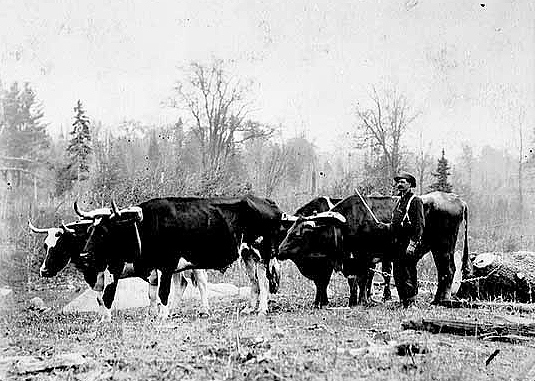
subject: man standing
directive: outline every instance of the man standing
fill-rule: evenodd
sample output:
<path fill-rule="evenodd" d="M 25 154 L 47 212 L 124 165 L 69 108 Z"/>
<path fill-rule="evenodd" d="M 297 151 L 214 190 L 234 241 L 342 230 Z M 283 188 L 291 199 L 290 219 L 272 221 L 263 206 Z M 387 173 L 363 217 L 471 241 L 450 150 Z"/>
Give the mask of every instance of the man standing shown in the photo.
<path fill-rule="evenodd" d="M 414 176 L 406 172 L 402 172 L 394 178 L 400 198 L 392 213 L 391 226 L 393 234 L 394 244 L 394 277 L 399 297 L 403 307 L 407 308 L 415 305 L 416 296 L 418 292 L 417 269 L 418 256 L 415 252 L 420 246 L 425 222 L 423 205 L 422 201 L 419 197 L 414 195 L 411 189 L 416 187 L 416 180 Z"/>

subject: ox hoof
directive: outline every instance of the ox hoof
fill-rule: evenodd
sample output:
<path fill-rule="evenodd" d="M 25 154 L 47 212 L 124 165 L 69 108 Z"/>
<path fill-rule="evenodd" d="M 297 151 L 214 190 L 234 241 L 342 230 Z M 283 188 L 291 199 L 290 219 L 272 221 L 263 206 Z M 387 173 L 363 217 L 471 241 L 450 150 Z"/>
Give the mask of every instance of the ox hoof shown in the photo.
<path fill-rule="evenodd" d="M 157 317 L 158 320 L 162 320 L 163 321 L 168 319 L 170 315 L 170 310 L 168 306 L 160 305 L 159 311 Z"/>
<path fill-rule="evenodd" d="M 240 311 L 240 314 L 247 315 L 253 314 L 255 311 L 255 309 L 249 306 L 248 306 L 244 308 Z"/>
<path fill-rule="evenodd" d="M 430 304 L 435 306 L 450 307 L 452 306 L 453 299 L 434 299 Z"/>
<path fill-rule="evenodd" d="M 98 317 L 100 318 L 96 318 L 92 323 L 92 325 L 97 326 L 104 325 L 102 324 L 107 324 L 111 323 L 111 318 L 103 317 Z"/>
<path fill-rule="evenodd" d="M 360 302 L 358 300 L 349 298 L 349 304 L 348 302 L 349 307 L 356 307 L 360 305 Z"/>
<path fill-rule="evenodd" d="M 382 302 L 376 300 L 372 298 L 367 299 L 369 300 L 363 302 L 362 305 L 366 307 L 375 307 L 383 303 L 380 303 Z"/>

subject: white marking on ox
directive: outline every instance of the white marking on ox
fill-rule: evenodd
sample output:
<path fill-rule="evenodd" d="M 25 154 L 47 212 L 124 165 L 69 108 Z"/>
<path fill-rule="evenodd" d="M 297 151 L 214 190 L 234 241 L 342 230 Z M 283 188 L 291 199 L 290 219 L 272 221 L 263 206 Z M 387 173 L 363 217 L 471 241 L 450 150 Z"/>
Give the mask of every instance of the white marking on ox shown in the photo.
<path fill-rule="evenodd" d="M 50 228 L 49 227 L 47 236 L 44 242 L 47 246 L 47 253 L 50 248 L 54 248 L 56 244 L 63 231 L 61 228 Z"/>
<path fill-rule="evenodd" d="M 184 270 L 179 272 L 175 272 L 172 276 L 172 288 L 174 288 L 174 300 L 168 299 L 167 305 L 163 305 L 159 299 L 158 295 L 159 279 L 162 273 L 158 270 L 152 270 L 148 279 L 149 283 L 148 294 L 150 303 L 149 314 L 156 314 L 158 318 L 164 320 L 168 318 L 171 310 L 171 306 L 176 305 L 182 298 L 188 284 L 186 276 L 189 275 L 192 285 L 197 287 L 199 291 L 201 302 L 201 309 L 199 313 L 202 316 L 209 316 L 208 287 L 208 283 L 206 270 L 202 269 L 192 269 L 190 270 Z M 190 262 L 181 259 L 181 265 L 192 266 Z"/>
<path fill-rule="evenodd" d="M 261 262 L 261 256 L 259 250 L 245 243 L 241 243 L 239 251 L 241 260 L 245 268 L 245 271 L 250 281 L 251 285 L 250 297 L 248 306 L 242 310 L 242 313 L 247 314 L 252 313 L 258 309 L 258 314 L 262 315 L 266 315 L 268 310 L 269 282 L 267 276 L 267 270 L 265 264 Z M 270 266 L 270 270 L 278 271 L 280 269 L 280 265 L 276 259 L 272 259 L 268 265 Z M 242 255 L 244 250 L 248 249 L 254 255 Z M 262 242 L 263 237 L 259 237 L 256 241 L 258 243 Z"/>
<path fill-rule="evenodd" d="M 93 289 L 96 295 L 96 299 L 99 306 L 99 312 L 100 318 L 98 321 L 99 323 L 106 322 L 111 322 L 111 305 L 109 309 L 105 307 L 103 299 L 103 290 L 107 284 L 111 283 L 111 274 L 106 270 L 97 274 L 97 279 L 95 285 Z M 106 282 L 106 278 L 108 278 L 108 282 Z"/>
<path fill-rule="evenodd" d="M 194 266 L 193 263 L 190 262 L 181 257 L 179 260 L 179 261 L 175 270 L 176 271 L 180 271 L 188 269 L 190 269 Z"/>
<path fill-rule="evenodd" d="M 201 302 L 201 309 L 199 313 L 202 316 L 209 316 L 208 291 L 208 283 L 206 270 L 202 269 L 194 269 L 172 274 L 172 281 L 174 288 L 175 299 L 172 304 L 176 305 L 181 300 L 188 284 L 187 277 L 189 276 L 192 286 L 198 288 Z M 170 300 L 167 305 L 171 305 Z"/>

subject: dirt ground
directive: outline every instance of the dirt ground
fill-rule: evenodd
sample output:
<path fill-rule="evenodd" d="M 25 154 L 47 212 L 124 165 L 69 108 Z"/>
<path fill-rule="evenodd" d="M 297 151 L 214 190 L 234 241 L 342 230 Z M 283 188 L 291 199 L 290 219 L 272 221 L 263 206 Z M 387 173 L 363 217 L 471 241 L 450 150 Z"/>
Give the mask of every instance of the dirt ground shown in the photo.
<path fill-rule="evenodd" d="M 12 284 L 14 291 L 11 302 L 0 313 L 0 379 L 13 380 L 74 380 L 87 381 L 110 380 L 385 380 L 490 380 L 533 379 L 535 372 L 529 368 L 535 357 L 534 341 L 518 345 L 484 341 L 476 338 L 402 330 L 401 323 L 404 319 L 431 317 L 487 320 L 509 312 L 496 310 L 449 309 L 428 306 L 432 295 L 423 288 L 419 296 L 418 309 L 405 311 L 394 301 L 372 307 L 347 308 L 348 291 L 345 279 L 338 274 L 333 277 L 331 307 L 319 310 L 311 308 L 314 292 L 313 284 L 300 275 L 292 263 L 285 262 L 281 291 L 270 300 L 268 317 L 262 319 L 257 316 L 238 314 L 247 302 L 237 298 L 211 300 L 212 312 L 208 318 L 197 317 L 198 301 L 190 299 L 182 302 L 167 322 L 154 321 L 147 318 L 147 308 L 114 311 L 112 324 L 95 324 L 96 315 L 92 313 L 61 313 L 61 307 L 85 289 L 83 281 L 71 270 L 55 279 L 34 278 L 31 283 Z M 39 370 L 8 360 L 13 356 L 30 355 L 43 363 L 65 354 L 75 354 L 84 360 L 81 364 L 66 366 L 58 365 Z M 224 274 L 209 272 L 209 282 L 229 282 L 239 286 L 248 286 L 246 277 L 237 264 Z M 425 349 L 425 354 L 399 355 L 390 349 L 393 344 L 414 343 Z M 42 310 L 31 307 L 29 300 L 37 295 L 46 302 Z"/>

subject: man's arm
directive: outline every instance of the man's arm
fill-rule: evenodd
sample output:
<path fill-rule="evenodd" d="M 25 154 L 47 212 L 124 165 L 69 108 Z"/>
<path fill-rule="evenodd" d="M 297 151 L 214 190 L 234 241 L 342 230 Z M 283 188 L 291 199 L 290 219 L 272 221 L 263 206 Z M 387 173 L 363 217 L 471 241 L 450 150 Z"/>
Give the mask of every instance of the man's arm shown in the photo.
<path fill-rule="evenodd" d="M 423 204 L 422 200 L 418 197 L 414 197 L 411 204 L 409 208 L 409 217 L 412 223 L 411 229 L 411 233 L 409 245 L 407 249 L 407 253 L 412 255 L 417 247 L 420 245 L 425 225 L 425 221 Z"/>

